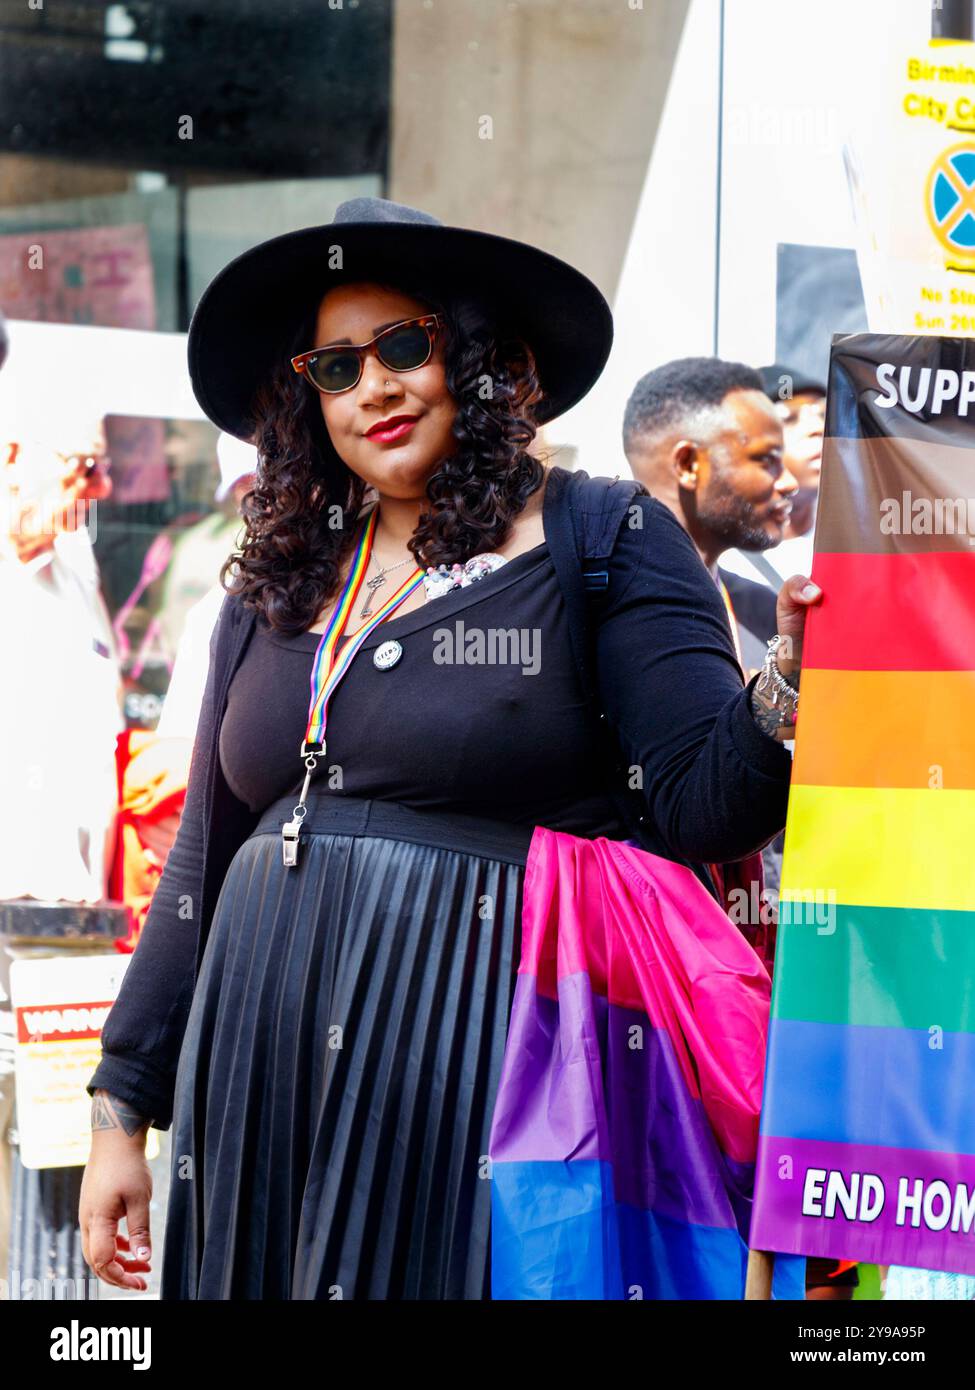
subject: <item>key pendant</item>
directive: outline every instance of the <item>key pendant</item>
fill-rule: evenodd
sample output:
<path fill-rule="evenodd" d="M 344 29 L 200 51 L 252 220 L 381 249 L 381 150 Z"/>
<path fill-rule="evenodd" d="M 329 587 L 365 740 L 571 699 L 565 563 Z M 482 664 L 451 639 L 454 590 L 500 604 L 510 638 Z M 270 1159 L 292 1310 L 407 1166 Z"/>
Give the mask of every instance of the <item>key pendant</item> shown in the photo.
<path fill-rule="evenodd" d="M 369 591 L 365 604 L 360 612 L 360 617 L 367 617 L 371 615 L 373 598 L 376 590 L 386 582 L 385 575 L 381 574 L 366 582 L 366 586 Z"/>

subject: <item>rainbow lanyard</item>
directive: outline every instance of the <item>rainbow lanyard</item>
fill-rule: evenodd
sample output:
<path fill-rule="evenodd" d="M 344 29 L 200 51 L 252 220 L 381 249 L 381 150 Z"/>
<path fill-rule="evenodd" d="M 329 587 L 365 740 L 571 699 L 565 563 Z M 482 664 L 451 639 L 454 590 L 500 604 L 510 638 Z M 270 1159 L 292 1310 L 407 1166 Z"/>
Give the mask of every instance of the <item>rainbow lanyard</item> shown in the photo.
<path fill-rule="evenodd" d="M 307 812 L 306 798 L 312 774 L 319 758 L 326 750 L 325 738 L 328 703 L 337 686 L 348 670 L 355 656 L 372 631 L 401 606 L 423 581 L 423 571 L 417 568 L 348 640 L 339 654 L 337 649 L 344 628 L 362 587 L 369 563 L 379 509 L 375 507 L 370 514 L 356 547 L 348 574 L 339 599 L 316 650 L 310 680 L 311 694 L 306 732 L 299 751 L 307 770 L 298 804 L 292 812 L 292 819 L 282 826 L 283 863 L 288 867 L 296 866 L 300 827 Z"/>
<path fill-rule="evenodd" d="M 737 622 L 729 593 L 723 581 L 719 577 L 718 584 L 727 612 L 738 663 L 744 673 L 743 660 Z"/>

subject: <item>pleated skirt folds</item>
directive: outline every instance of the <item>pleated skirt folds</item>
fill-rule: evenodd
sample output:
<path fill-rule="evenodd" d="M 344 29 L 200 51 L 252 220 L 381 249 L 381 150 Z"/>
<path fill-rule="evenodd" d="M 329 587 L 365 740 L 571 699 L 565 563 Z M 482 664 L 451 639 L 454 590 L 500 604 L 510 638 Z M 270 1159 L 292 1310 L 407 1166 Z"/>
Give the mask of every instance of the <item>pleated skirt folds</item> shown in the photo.
<path fill-rule="evenodd" d="M 230 865 L 213 916 L 179 1062 L 172 1133 L 172 1179 L 164 1242 L 163 1299 L 481 1299 L 490 1297 L 490 1190 L 488 1140 L 518 963 L 522 881 L 531 830 L 347 797 L 311 797 L 295 869 L 282 866 L 280 826 L 291 814 L 293 797 L 271 806 Z"/>

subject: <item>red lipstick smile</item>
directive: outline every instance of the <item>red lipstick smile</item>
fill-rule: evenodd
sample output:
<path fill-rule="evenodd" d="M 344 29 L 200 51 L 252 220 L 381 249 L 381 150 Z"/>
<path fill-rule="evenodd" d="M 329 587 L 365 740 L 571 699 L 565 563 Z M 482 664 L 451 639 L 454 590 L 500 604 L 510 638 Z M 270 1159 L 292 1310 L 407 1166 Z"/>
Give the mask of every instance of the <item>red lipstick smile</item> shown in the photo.
<path fill-rule="evenodd" d="M 378 423 L 365 433 L 367 437 L 378 442 L 391 442 L 405 436 L 413 427 L 419 417 L 400 415 Z"/>

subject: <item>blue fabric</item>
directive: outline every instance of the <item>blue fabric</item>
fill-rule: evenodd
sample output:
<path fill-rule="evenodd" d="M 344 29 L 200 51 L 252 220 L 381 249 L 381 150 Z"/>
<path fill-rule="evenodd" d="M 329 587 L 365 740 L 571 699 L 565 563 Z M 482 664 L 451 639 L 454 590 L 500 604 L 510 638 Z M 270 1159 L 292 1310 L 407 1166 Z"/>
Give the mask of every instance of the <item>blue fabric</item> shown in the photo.
<path fill-rule="evenodd" d="M 612 1165 L 600 1159 L 559 1162 L 495 1162 L 492 1166 L 492 1298 L 496 1300 L 740 1300 L 743 1296 L 748 1250 L 737 1231 L 684 1223 L 614 1201 Z M 802 1301 L 805 1296 L 805 1257 L 777 1256 L 774 1269 L 773 1298 Z"/>

